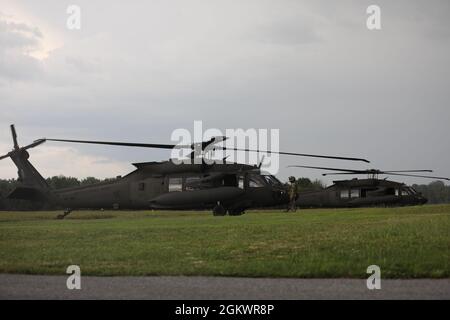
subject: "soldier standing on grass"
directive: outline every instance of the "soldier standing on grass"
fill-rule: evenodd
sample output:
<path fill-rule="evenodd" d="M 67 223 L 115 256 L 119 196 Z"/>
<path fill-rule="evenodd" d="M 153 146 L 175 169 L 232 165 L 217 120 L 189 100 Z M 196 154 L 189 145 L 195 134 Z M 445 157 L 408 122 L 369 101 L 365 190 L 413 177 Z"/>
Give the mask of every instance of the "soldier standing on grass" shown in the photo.
<path fill-rule="evenodd" d="M 291 176 L 290 175 L 289 180 L 290 184 L 288 190 L 289 202 L 288 207 L 286 211 L 288 212 L 290 211 L 295 212 L 296 210 L 296 201 L 298 197 L 298 185 L 297 185 L 295 177 Z"/>

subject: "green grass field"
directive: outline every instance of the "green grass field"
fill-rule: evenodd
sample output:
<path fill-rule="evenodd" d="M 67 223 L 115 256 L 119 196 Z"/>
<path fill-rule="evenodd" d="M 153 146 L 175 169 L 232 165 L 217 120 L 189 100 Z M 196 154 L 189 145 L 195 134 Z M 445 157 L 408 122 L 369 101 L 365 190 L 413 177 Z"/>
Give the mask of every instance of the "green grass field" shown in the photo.
<path fill-rule="evenodd" d="M 301 210 L 294 214 L 277 211 L 249 212 L 243 216 L 231 217 L 214 217 L 208 212 L 96 211 L 86 211 L 74 212 L 64 220 L 54 220 L 58 212 L 0 212 L 0 273 L 64 274 L 67 266 L 73 264 L 79 265 L 83 275 L 209 275 L 263 277 L 342 277 L 367 278 L 366 270 L 369 265 L 380 265 L 383 278 L 408 278 L 417 277 L 448 278 L 450 274 L 450 205 L 393 208 L 335 209 Z"/>

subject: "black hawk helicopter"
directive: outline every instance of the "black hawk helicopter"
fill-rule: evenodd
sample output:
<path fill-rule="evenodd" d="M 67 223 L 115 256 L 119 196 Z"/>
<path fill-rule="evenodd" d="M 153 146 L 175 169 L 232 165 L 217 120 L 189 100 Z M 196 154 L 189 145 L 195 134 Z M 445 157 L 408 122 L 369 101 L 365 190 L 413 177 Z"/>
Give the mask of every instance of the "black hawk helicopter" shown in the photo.
<path fill-rule="evenodd" d="M 39 139 L 24 147 L 19 147 L 15 127 L 11 124 L 11 129 L 14 148 L 0 159 L 10 157 L 17 167 L 21 185 L 10 193 L 6 198 L 32 200 L 48 207 L 66 208 L 65 215 L 74 209 L 88 208 L 97 209 L 213 209 L 214 215 L 239 215 L 249 208 L 281 205 L 287 203 L 286 188 L 275 176 L 261 173 L 260 165 L 252 165 L 226 162 L 209 164 L 204 161 L 204 152 L 209 149 L 226 150 L 269 153 L 298 156 L 369 162 L 365 159 L 344 157 L 256 150 L 216 146 L 217 143 L 224 141 L 227 137 L 215 137 L 207 141 L 184 146 L 167 144 L 133 143 L 121 142 L 54 139 Z M 202 157 L 201 163 L 176 164 L 172 161 L 133 163 L 136 169 L 123 177 L 117 177 L 116 180 L 84 186 L 53 190 L 49 186 L 46 181 L 28 160 L 29 156 L 28 150 L 47 141 L 152 148 L 164 149 L 183 148 L 191 149 L 190 157 Z"/>
<path fill-rule="evenodd" d="M 429 169 L 421 170 L 406 170 L 384 171 L 376 169 L 360 170 L 307 166 L 288 166 L 290 167 L 305 168 L 338 171 L 331 173 L 323 173 L 322 176 L 333 175 L 368 175 L 367 179 L 359 179 L 341 180 L 333 181 L 333 185 L 318 191 L 306 191 L 300 193 L 296 202 L 297 206 L 306 208 L 319 207 L 355 207 L 378 206 L 394 206 L 421 205 L 426 203 L 428 200 L 413 188 L 401 183 L 384 179 L 378 179 L 378 175 L 397 176 L 403 176 L 449 180 L 449 178 L 424 175 L 411 174 L 413 173 L 428 172 L 433 172 Z"/>

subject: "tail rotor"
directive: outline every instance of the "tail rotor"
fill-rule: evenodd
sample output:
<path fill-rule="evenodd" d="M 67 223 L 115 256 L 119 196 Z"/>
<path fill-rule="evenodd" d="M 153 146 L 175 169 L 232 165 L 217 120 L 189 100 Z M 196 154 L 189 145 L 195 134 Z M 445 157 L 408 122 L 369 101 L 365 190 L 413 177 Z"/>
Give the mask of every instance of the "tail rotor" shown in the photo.
<path fill-rule="evenodd" d="M 18 180 L 25 186 L 34 188 L 40 190 L 48 190 L 48 185 L 44 178 L 40 174 L 33 166 L 28 160 L 29 158 L 29 154 L 27 150 L 35 147 L 45 142 L 47 139 L 39 139 L 25 146 L 20 147 L 18 143 L 17 134 L 15 128 L 12 123 L 10 127 L 12 136 L 13 144 L 13 150 L 2 156 L 0 156 L 0 160 L 10 157 L 18 169 Z"/>
<path fill-rule="evenodd" d="M 19 148 L 18 142 L 17 140 L 17 136 L 14 124 L 11 124 L 10 127 L 12 135 L 13 142 L 14 146 L 14 150 L 18 150 Z"/>
<path fill-rule="evenodd" d="M 18 143 L 17 136 L 17 135 L 14 124 L 11 124 L 10 126 L 13 143 L 13 150 L 2 156 L 0 156 L 0 160 L 17 155 L 21 153 L 26 150 L 33 148 L 45 142 L 47 140 L 45 139 L 40 139 L 36 140 L 30 144 L 27 145 L 23 147 L 20 147 Z"/>

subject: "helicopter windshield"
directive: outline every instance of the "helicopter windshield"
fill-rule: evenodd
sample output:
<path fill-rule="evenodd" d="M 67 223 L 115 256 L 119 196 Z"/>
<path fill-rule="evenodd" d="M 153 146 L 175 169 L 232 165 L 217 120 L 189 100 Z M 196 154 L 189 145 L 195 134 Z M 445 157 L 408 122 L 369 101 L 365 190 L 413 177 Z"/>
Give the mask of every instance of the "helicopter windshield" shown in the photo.
<path fill-rule="evenodd" d="M 408 187 L 408 188 L 412 194 L 417 194 L 418 193 L 417 190 L 416 190 L 412 187 Z"/>
<path fill-rule="evenodd" d="M 274 186 L 279 186 L 283 184 L 275 177 L 276 176 L 271 175 L 263 175 L 264 178 L 268 184 Z"/>
<path fill-rule="evenodd" d="M 265 180 L 260 177 L 262 176 L 250 174 L 248 180 L 248 186 L 252 188 L 257 188 L 266 186 L 265 185 Z"/>
<path fill-rule="evenodd" d="M 409 187 L 403 187 L 401 191 L 401 195 L 413 195 L 417 193 L 413 188 Z"/>

